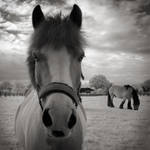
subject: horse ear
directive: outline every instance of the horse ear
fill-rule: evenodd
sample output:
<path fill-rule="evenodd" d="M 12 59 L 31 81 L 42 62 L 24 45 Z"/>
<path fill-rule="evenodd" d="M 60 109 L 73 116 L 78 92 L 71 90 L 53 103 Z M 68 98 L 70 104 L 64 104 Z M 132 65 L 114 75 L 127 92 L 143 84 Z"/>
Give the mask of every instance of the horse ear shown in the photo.
<path fill-rule="evenodd" d="M 40 24 L 40 23 L 44 21 L 45 18 L 40 6 L 41 5 L 37 5 L 34 9 L 32 15 L 32 23 L 34 28 L 37 28 Z"/>
<path fill-rule="evenodd" d="M 70 20 L 76 25 L 78 25 L 76 26 L 80 28 L 82 23 L 82 14 L 81 10 L 78 5 L 74 4 L 73 7 L 73 8 L 70 15 Z"/>

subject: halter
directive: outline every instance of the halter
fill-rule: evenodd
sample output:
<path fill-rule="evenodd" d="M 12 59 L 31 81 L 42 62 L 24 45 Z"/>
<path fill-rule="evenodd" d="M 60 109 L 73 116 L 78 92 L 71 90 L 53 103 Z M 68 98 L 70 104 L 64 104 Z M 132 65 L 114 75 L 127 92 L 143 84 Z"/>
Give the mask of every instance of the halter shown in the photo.
<path fill-rule="evenodd" d="M 41 108 L 43 111 L 42 100 L 43 99 L 47 96 L 55 93 L 62 93 L 66 95 L 71 98 L 71 99 L 73 103 L 76 107 L 76 109 L 79 103 L 80 101 L 81 103 L 81 98 L 79 94 L 80 86 L 77 90 L 76 92 L 72 87 L 67 84 L 59 82 L 52 82 L 50 83 L 49 83 L 45 86 L 44 87 L 40 87 L 38 83 L 37 86 L 37 91 L 39 99 L 39 103 L 41 107 Z M 36 66 L 38 61 L 36 59 L 35 61 L 35 80 L 37 84 L 38 82 L 37 77 Z"/>
<path fill-rule="evenodd" d="M 42 109 L 43 111 L 43 107 L 41 102 L 42 102 L 41 100 L 47 96 L 52 94 L 55 93 L 62 93 L 66 95 L 71 98 L 71 99 L 73 103 L 73 105 L 74 103 L 76 107 L 78 106 L 80 99 L 79 95 L 77 95 L 75 91 L 74 91 L 72 87 L 64 83 L 58 82 L 52 82 L 46 85 L 47 86 L 42 87 L 38 94 L 39 98 L 39 102 Z"/>

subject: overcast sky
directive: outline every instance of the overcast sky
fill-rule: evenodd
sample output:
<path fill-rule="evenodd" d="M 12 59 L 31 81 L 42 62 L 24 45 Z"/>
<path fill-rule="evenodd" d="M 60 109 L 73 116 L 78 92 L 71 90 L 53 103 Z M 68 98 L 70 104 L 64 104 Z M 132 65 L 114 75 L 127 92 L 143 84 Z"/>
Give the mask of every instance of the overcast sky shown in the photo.
<path fill-rule="evenodd" d="M 75 3 L 79 5 L 83 13 L 83 24 L 82 29 L 84 32 L 88 44 L 85 50 L 86 57 L 83 62 L 82 67 L 86 80 L 90 79 L 93 75 L 102 74 L 106 76 L 110 81 L 119 84 L 136 83 L 140 83 L 147 79 L 150 79 L 150 0 L 79 0 L 50 0 L 47 2 L 41 3 L 42 0 L 30 1 L 32 0 L 1 0 L 0 3 L 0 80 L 20 80 L 29 79 L 25 62 L 28 44 L 29 44 L 29 38 L 33 30 L 31 19 L 32 11 L 36 4 L 41 4 L 44 13 L 54 14 L 62 10 L 62 14 L 68 14 L 71 10 L 73 4 Z"/>

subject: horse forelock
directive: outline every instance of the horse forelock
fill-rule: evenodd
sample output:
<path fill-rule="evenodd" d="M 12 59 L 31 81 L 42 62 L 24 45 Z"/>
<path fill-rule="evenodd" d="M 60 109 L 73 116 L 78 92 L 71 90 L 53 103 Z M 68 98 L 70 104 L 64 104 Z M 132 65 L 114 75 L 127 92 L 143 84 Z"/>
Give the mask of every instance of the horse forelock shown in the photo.
<path fill-rule="evenodd" d="M 61 14 L 62 13 L 58 14 L 53 17 L 51 16 L 44 20 L 40 25 L 34 32 L 31 39 L 31 44 L 29 50 L 36 49 L 34 50 L 39 50 L 43 47 L 47 45 L 49 45 L 55 49 L 56 50 L 61 49 L 59 48 L 66 47 L 70 53 L 77 53 L 79 49 L 82 49 L 83 44 L 84 46 L 85 41 L 82 35 L 82 31 L 70 21 L 69 16 L 64 17 L 63 18 Z"/>
<path fill-rule="evenodd" d="M 126 89 L 133 88 L 131 85 L 124 85 L 124 86 Z"/>

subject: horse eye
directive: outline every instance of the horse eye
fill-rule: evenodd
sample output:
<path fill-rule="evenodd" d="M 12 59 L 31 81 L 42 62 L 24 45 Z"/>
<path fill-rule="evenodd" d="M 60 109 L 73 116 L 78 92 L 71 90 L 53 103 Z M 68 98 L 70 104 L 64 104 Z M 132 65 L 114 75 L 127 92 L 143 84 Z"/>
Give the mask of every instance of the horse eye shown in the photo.
<path fill-rule="evenodd" d="M 35 62 L 39 61 L 39 58 L 37 53 L 35 52 L 32 53 L 32 54 L 34 61 L 37 61 Z"/>
<path fill-rule="evenodd" d="M 83 55 L 81 55 L 78 59 L 79 62 L 81 62 L 85 56 Z"/>

